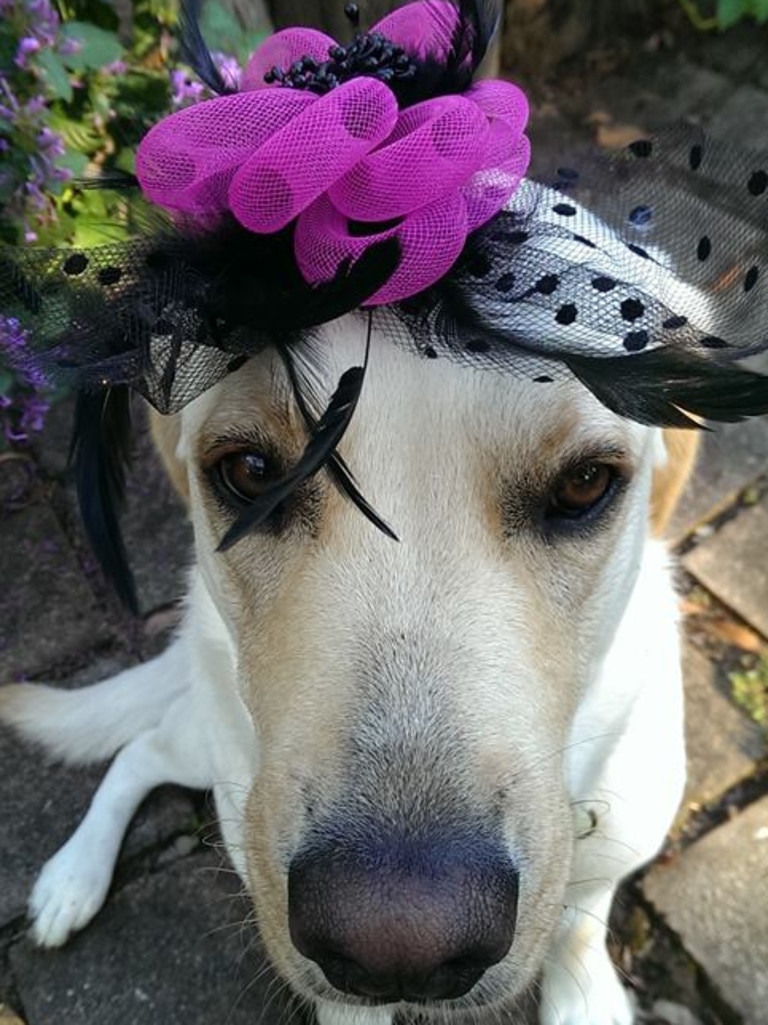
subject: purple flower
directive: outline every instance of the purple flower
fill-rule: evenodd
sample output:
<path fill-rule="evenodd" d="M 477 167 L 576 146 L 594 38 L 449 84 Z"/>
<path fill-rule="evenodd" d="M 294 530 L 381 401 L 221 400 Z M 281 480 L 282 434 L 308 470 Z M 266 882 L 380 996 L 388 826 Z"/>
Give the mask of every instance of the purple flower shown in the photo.
<path fill-rule="evenodd" d="M 23 70 L 28 70 L 28 58 L 35 53 L 41 48 L 41 42 L 36 38 L 32 36 L 22 38 L 19 43 L 14 61 L 15 65 Z"/>
<path fill-rule="evenodd" d="M 239 90 L 242 73 L 242 69 L 236 58 L 230 55 L 218 51 L 212 53 L 213 59 L 227 86 L 234 90 Z"/>
<path fill-rule="evenodd" d="M 22 327 L 18 319 L 14 317 L 8 317 L 0 316 L 0 351 L 7 354 L 15 352 L 26 347 L 28 338 L 27 333 Z"/>
<path fill-rule="evenodd" d="M 171 90 L 171 102 L 173 107 L 180 108 L 190 103 L 196 102 L 203 98 L 205 88 L 202 83 L 192 81 L 182 70 L 175 70 L 170 72 Z"/>
<path fill-rule="evenodd" d="M 21 414 L 19 420 L 19 429 L 25 432 L 38 432 L 43 429 L 46 415 L 50 408 L 50 403 L 40 397 L 35 395 L 31 395 L 23 399 L 20 404 L 21 408 Z"/>

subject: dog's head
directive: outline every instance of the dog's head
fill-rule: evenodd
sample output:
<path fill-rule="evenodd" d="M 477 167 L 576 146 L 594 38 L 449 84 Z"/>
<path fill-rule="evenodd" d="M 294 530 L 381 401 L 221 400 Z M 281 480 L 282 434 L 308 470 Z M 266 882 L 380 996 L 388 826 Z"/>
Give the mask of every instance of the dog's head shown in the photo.
<path fill-rule="evenodd" d="M 397 543 L 375 529 L 321 471 L 288 497 L 265 526 L 222 553 L 215 550 L 237 513 L 299 457 L 308 436 L 280 359 L 265 352 L 187 407 L 176 421 L 173 472 L 188 491 L 202 576 L 237 654 L 237 688 L 253 720 L 259 751 L 244 833 L 248 877 L 268 951 L 286 976 L 304 993 L 346 1002 L 449 1001 L 456 1007 L 480 1005 L 525 988 L 538 970 L 562 906 L 574 831 L 562 772 L 569 725 L 607 647 L 631 590 L 647 528 L 647 505 L 659 434 L 612 415 L 575 382 L 538 383 L 418 357 L 374 334 L 368 374 L 356 414 L 339 451 L 368 498 L 398 534 Z M 350 317 L 324 328 L 316 343 L 322 365 L 317 388 L 327 397 L 343 369 L 359 360 L 366 322 Z"/>

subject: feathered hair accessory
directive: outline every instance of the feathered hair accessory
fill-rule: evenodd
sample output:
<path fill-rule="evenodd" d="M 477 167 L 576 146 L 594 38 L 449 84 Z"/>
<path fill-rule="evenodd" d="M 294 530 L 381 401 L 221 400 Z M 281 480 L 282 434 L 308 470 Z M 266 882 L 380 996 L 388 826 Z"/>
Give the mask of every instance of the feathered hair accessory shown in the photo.
<path fill-rule="evenodd" d="M 645 424 L 696 427 L 703 418 L 728 421 L 768 411 L 768 379 L 739 366 L 739 360 L 768 348 L 768 156 L 737 152 L 686 126 L 632 145 L 613 159 L 563 163 L 544 181 L 524 179 L 529 159 L 525 94 L 507 81 L 472 81 L 497 24 L 497 7 L 488 0 L 422 0 L 402 7 L 345 46 L 314 30 L 290 29 L 273 35 L 251 56 L 236 92 L 223 81 L 200 35 L 193 1 L 183 11 L 183 51 L 217 97 L 170 115 L 149 131 L 138 150 L 137 179 L 146 197 L 166 212 L 135 242 L 80 251 L 0 250 L 0 322 L 18 321 L 35 345 L 12 354 L 22 372 L 74 384 L 79 390 L 73 449 L 81 506 L 94 549 L 126 602 L 135 600 L 114 511 L 121 498 L 130 424 L 130 390 L 137 390 L 161 413 L 175 412 L 259 351 L 274 346 L 285 362 L 310 439 L 298 465 L 263 495 L 224 546 L 263 520 L 302 480 L 325 466 L 337 486 L 380 528 L 391 533 L 360 493 L 336 448 L 350 420 L 363 383 L 365 366 L 347 370 L 325 411 L 312 408 L 301 370 L 310 329 L 356 309 L 367 309 L 369 345 L 372 318 L 397 341 L 429 359 L 445 357 L 531 379 L 542 386 L 557 378 L 575 377 L 612 411 Z"/>

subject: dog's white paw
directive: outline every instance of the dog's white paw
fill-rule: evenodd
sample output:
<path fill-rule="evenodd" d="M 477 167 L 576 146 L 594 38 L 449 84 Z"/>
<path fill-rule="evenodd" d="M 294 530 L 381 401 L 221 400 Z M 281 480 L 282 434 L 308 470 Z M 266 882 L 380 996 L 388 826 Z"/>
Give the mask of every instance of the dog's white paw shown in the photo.
<path fill-rule="evenodd" d="M 28 905 L 29 916 L 32 921 L 31 934 L 35 943 L 43 947 L 58 947 L 65 943 L 72 933 L 84 927 L 102 906 L 111 882 L 111 864 L 106 865 L 94 858 L 93 852 L 83 852 L 80 845 L 69 842 L 45 864 L 33 888 Z"/>
<path fill-rule="evenodd" d="M 632 1025 L 635 1020 L 634 1008 L 629 996 L 621 984 L 611 963 L 607 956 L 590 960 L 589 970 L 583 965 L 571 974 L 559 966 L 554 970 L 546 973 L 543 984 L 539 1016 L 541 1025 Z"/>

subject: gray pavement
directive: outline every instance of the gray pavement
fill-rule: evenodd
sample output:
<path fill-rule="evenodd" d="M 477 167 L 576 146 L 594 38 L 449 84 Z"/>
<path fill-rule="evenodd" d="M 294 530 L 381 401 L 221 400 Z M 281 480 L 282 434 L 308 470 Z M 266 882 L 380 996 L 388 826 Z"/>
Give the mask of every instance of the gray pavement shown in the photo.
<path fill-rule="evenodd" d="M 728 673 L 768 646 L 768 421 L 726 427 L 705 438 L 701 463 L 670 531 L 679 548 L 689 623 L 685 660 L 689 781 L 678 825 L 664 856 L 623 892 L 615 924 L 614 953 L 636 991 L 643 1021 L 662 1025 L 768 1025 L 768 750 L 765 727 L 753 722 L 732 697 Z M 59 953 L 36 952 L 25 937 L 24 904 L 35 871 L 73 829 L 102 773 L 50 765 L 4 732 L 0 737 L 0 806 L 4 811 L 0 842 L 0 1025 L 88 1025 L 269 1023 L 301 1017 L 267 967 L 237 888 L 219 851 L 209 803 L 202 796 L 167 787 L 147 800 L 129 833 L 110 899 L 93 924 Z M 131 622 L 110 594 L 92 560 L 75 516 L 72 489 L 65 474 L 67 403 L 55 410 L 38 450 L 26 457 L 0 460 L 0 677 L 56 680 L 75 687 L 158 651 L 172 622 L 189 558 L 189 530 L 145 438 L 130 487 L 126 530 L 139 585 L 142 619 Z M 755 31 L 726 40 L 694 39 L 690 54 L 638 52 L 630 64 L 575 85 L 567 80 L 538 94 L 533 133 L 542 161 L 564 143 L 580 146 L 595 123 L 619 136 L 627 125 L 653 129 L 681 115 L 711 126 L 724 136 L 768 147 L 768 81 L 765 38 Z"/>

